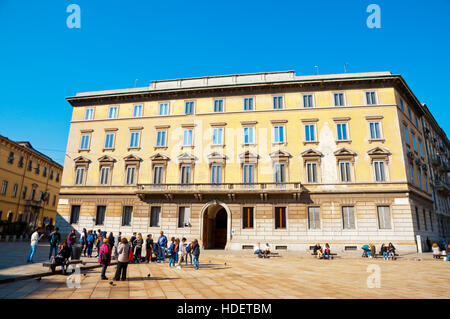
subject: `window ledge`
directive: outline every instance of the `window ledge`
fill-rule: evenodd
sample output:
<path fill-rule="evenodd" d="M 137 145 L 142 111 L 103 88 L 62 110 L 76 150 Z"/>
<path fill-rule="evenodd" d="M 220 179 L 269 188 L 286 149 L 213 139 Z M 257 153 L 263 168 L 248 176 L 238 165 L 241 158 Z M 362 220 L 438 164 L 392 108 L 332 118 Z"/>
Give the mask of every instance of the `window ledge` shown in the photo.
<path fill-rule="evenodd" d="M 336 144 L 343 143 L 350 143 L 353 141 L 350 139 L 346 140 L 336 140 Z"/>
<path fill-rule="evenodd" d="M 319 144 L 319 141 L 303 141 L 304 146 L 305 145 L 310 144 Z"/>
<path fill-rule="evenodd" d="M 385 139 L 383 138 L 379 138 L 381 139 L 369 139 L 369 143 L 375 142 L 379 142 L 384 143 L 385 141 Z"/>
<path fill-rule="evenodd" d="M 111 152 L 115 151 L 115 148 L 105 148 L 104 147 L 103 152 L 107 151 L 111 151 Z"/>
<path fill-rule="evenodd" d="M 182 148 L 180 149 L 186 149 L 184 148 L 188 149 L 191 148 L 189 149 L 194 149 L 195 146 L 191 145 L 184 145 L 180 147 Z"/>
<path fill-rule="evenodd" d="M 222 148 L 226 147 L 225 146 L 224 144 L 212 144 L 211 147 Z"/>
<path fill-rule="evenodd" d="M 274 146 L 285 145 L 283 146 L 287 145 L 287 142 L 272 142 L 272 146 Z"/>
<path fill-rule="evenodd" d="M 154 150 L 166 150 L 169 148 L 166 146 L 156 146 L 155 145 Z"/>
<path fill-rule="evenodd" d="M 79 153 L 84 152 L 88 152 L 91 150 L 89 149 L 79 149 L 78 151 Z"/>
<path fill-rule="evenodd" d="M 137 151 L 141 149 L 141 147 L 128 147 L 128 151 L 135 150 Z"/>
<path fill-rule="evenodd" d="M 254 143 L 245 143 L 241 144 L 241 146 L 255 146 L 258 144 Z"/>

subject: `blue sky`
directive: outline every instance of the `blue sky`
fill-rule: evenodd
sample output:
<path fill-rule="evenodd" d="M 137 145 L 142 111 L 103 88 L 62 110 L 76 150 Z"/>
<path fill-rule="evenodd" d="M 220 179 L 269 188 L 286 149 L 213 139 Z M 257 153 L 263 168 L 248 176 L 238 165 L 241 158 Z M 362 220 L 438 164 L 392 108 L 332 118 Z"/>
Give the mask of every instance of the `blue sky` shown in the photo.
<path fill-rule="evenodd" d="M 147 86 L 151 80 L 211 75 L 288 70 L 295 70 L 298 75 L 314 74 L 314 65 L 319 65 L 319 73 L 342 73 L 347 62 L 347 72 L 381 71 L 388 70 L 402 75 L 420 100 L 428 105 L 438 122 L 446 132 L 450 132 L 450 124 L 447 120 L 450 65 L 450 0 L 416 1 L 397 0 L 311 1 L 234 1 L 156 1 L 152 0 L 132 1 L 53 0 L 24 2 L 15 0 L 0 0 L 0 134 L 15 140 L 28 140 L 40 151 L 63 163 L 71 115 L 71 107 L 64 98 L 83 91 L 134 87 L 137 78 L 137 86 Z M 369 29 L 366 25 L 367 5 L 377 3 L 381 9 L 381 29 Z M 68 29 L 66 8 L 73 2 L 81 7 L 81 29 Z"/>

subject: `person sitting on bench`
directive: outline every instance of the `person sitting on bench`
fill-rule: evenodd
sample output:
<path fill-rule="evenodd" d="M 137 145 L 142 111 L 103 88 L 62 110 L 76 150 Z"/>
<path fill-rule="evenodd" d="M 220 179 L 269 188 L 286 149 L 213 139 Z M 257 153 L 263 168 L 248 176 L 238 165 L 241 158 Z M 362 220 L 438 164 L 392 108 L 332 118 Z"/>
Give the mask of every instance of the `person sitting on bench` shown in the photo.
<path fill-rule="evenodd" d="M 254 254 L 258 254 L 258 257 L 261 258 L 262 258 L 263 251 L 262 251 L 260 243 L 258 242 L 256 247 L 254 251 Z"/>
<path fill-rule="evenodd" d="M 270 245 L 267 243 L 266 242 L 263 252 L 264 257 L 267 258 L 269 256 L 270 252 Z"/>
<path fill-rule="evenodd" d="M 395 258 L 395 248 L 393 244 L 391 243 L 389 243 L 388 248 L 388 259 L 390 259 L 394 260 Z"/>
<path fill-rule="evenodd" d="M 318 242 L 314 247 L 313 250 L 313 255 L 317 255 L 317 252 L 322 250 L 322 248 Z"/>
<path fill-rule="evenodd" d="M 326 243 L 325 246 L 324 257 L 324 259 L 330 259 L 330 256 L 331 252 L 330 247 L 328 243 Z"/>
<path fill-rule="evenodd" d="M 55 258 L 52 255 L 50 269 L 54 272 L 55 272 L 56 266 L 61 266 L 63 274 L 66 274 L 68 265 L 69 265 L 69 260 L 71 253 L 70 254 L 70 249 L 67 242 L 65 241 L 60 245 L 58 253 Z"/>
<path fill-rule="evenodd" d="M 439 247 L 437 243 L 433 243 L 432 247 L 433 257 L 434 258 L 440 259 L 441 255 L 441 252 Z"/>

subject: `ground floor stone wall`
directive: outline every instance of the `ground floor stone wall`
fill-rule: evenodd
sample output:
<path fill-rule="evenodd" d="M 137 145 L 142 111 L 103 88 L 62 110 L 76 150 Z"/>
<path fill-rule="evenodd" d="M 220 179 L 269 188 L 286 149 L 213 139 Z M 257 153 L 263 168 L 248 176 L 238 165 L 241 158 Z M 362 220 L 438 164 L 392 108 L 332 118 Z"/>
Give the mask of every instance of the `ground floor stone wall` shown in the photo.
<path fill-rule="evenodd" d="M 73 227 L 78 233 L 84 229 L 100 229 L 115 233 L 121 231 L 124 236 L 129 236 L 134 232 L 142 233 L 144 237 L 149 233 L 157 237 L 162 229 L 168 237 L 185 237 L 189 240 L 198 239 L 202 244 L 204 227 L 204 216 L 211 205 L 226 207 L 227 213 L 227 238 L 226 249 L 250 249 L 258 242 L 267 243 L 279 249 L 296 250 L 307 250 L 316 243 L 329 243 L 335 251 L 351 249 L 356 245 L 358 251 L 363 244 L 373 243 L 377 245 L 392 242 L 402 251 L 418 251 L 417 240 L 424 251 L 426 238 L 433 242 L 440 239 L 437 217 L 432 211 L 432 203 L 418 198 L 409 197 L 405 194 L 387 194 L 356 194 L 343 196 L 336 194 L 311 194 L 309 202 L 239 202 L 238 200 L 226 202 L 216 201 L 170 201 L 146 202 L 133 195 L 112 195 L 104 196 L 84 195 L 63 196 L 59 203 L 56 223 L 63 233 L 68 233 Z M 391 229 L 380 229 L 376 207 L 381 205 L 389 206 L 391 217 Z M 354 229 L 343 229 L 342 206 L 354 206 L 355 224 Z M 320 229 L 312 229 L 308 227 L 308 206 L 320 207 Z M 280 206 L 286 207 L 286 227 L 282 229 L 275 229 L 274 210 Z M 253 207 L 254 215 L 253 229 L 243 229 L 242 207 Z M 178 227 L 179 206 L 190 206 L 189 227 Z M 161 211 L 159 227 L 150 227 L 150 211 L 152 206 L 161 206 Z M 123 206 L 133 206 L 131 226 L 122 226 L 122 214 Z M 106 205 L 106 215 L 103 225 L 96 225 L 96 210 L 98 205 Z M 70 214 L 72 205 L 81 205 L 78 223 L 70 224 Z M 415 216 L 417 206 L 420 216 Z"/>

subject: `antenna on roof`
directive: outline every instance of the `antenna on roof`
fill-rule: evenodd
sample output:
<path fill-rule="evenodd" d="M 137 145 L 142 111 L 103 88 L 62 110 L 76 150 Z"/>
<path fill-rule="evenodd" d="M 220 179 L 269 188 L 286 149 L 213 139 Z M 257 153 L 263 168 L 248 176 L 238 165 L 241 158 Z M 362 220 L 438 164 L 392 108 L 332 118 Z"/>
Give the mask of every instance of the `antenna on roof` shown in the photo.
<path fill-rule="evenodd" d="M 137 83 L 138 80 L 140 80 L 136 78 L 135 81 L 134 87 L 136 87 Z"/>
<path fill-rule="evenodd" d="M 320 74 L 319 73 L 319 68 L 316 64 L 314 67 L 316 70 L 316 75 Z"/>
<path fill-rule="evenodd" d="M 350 63 L 347 62 L 345 63 L 344 64 L 344 73 L 347 73 L 347 65 Z"/>

